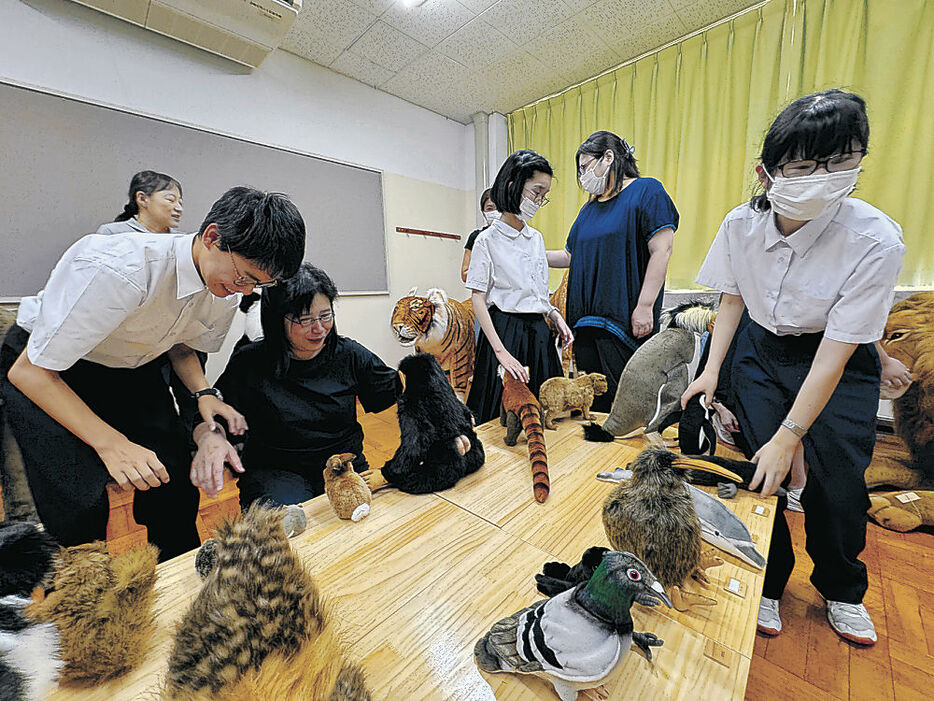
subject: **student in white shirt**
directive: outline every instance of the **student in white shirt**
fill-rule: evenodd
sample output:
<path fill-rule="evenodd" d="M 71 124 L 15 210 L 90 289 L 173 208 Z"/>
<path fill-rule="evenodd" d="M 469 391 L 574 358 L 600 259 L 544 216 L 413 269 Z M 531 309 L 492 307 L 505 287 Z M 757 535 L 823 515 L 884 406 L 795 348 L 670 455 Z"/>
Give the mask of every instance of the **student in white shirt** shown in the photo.
<path fill-rule="evenodd" d="M 167 359 L 197 401 L 200 414 L 211 425 L 220 415 L 234 434 L 246 429 L 242 415 L 223 402 L 219 392 L 209 386 L 195 352 L 218 352 L 228 330 L 241 295 L 295 273 L 304 255 L 305 227 L 297 208 L 284 196 L 237 186 L 216 201 L 196 234 L 124 234 L 84 236 L 65 252 L 42 291 L 21 301 L 17 319 L 0 348 L 0 386 L 9 422 L 22 452 L 27 476 L 41 521 L 62 546 L 105 539 L 108 511 L 105 484 L 112 478 L 124 489 L 136 488 L 133 514 L 166 560 L 199 544 L 195 523 L 198 504 L 197 486 L 211 485 L 213 476 L 191 468 L 188 431 L 176 413 L 161 369 Z"/>
<path fill-rule="evenodd" d="M 150 233 L 177 233 L 183 210 L 182 188 L 178 181 L 166 174 L 147 170 L 138 172 L 132 177 L 128 194 L 129 199 L 123 210 L 112 222 L 98 227 L 97 234 L 109 234 L 133 232 Z"/>
<path fill-rule="evenodd" d="M 467 403 L 480 424 L 500 415 L 502 384 L 497 372 L 499 366 L 527 384 L 536 397 L 542 381 L 563 374 L 545 317 L 550 315 L 555 322 L 565 347 L 572 341 L 572 333 L 558 310 L 550 304 L 548 289 L 548 265 L 542 235 L 526 223 L 547 200 L 546 195 L 551 186 L 552 170 L 547 160 L 532 150 L 520 150 L 509 156 L 500 169 L 491 189 L 491 200 L 502 215 L 478 235 L 475 241 L 465 283 L 472 291 L 472 305 L 482 331 L 478 344 L 473 380 Z"/>
<path fill-rule="evenodd" d="M 736 415 L 758 467 L 750 486 L 770 496 L 786 478 L 793 460 L 802 450 L 809 472 L 800 500 L 804 510 L 808 552 L 813 562 L 811 581 L 826 600 L 828 623 L 842 638 L 869 646 L 877 640 L 874 626 L 862 602 L 867 586 L 866 567 L 858 558 L 865 545 L 868 500 L 864 472 L 872 457 L 880 383 L 880 361 L 874 342 L 881 338 L 905 252 L 900 227 L 884 213 L 860 199 L 851 198 L 868 144 L 869 128 L 863 99 L 835 89 L 799 98 L 781 112 L 765 137 L 757 173 L 765 192 L 730 212 L 722 223 L 696 281 L 723 292 L 706 369 L 686 390 L 681 403 L 702 392 L 713 398 L 722 361 L 745 308 L 752 320 L 738 337 L 731 373 Z M 758 623 L 760 632 L 775 636 L 781 631 L 778 604 L 795 562 L 789 531 L 781 506 L 776 512 Z"/>

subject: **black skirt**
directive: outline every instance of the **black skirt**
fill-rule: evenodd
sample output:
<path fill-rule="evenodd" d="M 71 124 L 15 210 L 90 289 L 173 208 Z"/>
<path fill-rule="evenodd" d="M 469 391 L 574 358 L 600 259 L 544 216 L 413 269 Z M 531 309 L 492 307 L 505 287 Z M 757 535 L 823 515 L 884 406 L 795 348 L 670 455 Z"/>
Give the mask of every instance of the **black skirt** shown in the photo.
<path fill-rule="evenodd" d="M 550 377 L 562 376 L 562 369 L 550 329 L 541 313 L 508 313 L 491 306 L 489 312 L 495 329 L 507 351 L 529 369 L 530 379 L 527 386 L 537 398 L 541 384 Z M 485 334 L 481 331 L 478 345 L 472 385 L 466 402 L 480 424 L 499 416 L 502 396 L 502 382 L 498 375 L 499 363 Z"/>

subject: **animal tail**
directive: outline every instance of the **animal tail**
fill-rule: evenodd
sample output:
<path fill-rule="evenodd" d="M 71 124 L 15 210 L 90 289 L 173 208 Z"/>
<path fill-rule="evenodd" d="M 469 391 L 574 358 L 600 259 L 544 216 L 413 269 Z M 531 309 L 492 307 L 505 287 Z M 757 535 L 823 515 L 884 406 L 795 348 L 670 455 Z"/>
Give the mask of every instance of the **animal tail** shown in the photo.
<path fill-rule="evenodd" d="M 604 429 L 599 425 L 594 422 L 583 426 L 585 440 L 593 442 L 612 442 L 615 440 L 615 436 Z"/>
<path fill-rule="evenodd" d="M 540 410 L 532 404 L 524 404 L 520 409 L 519 415 L 523 429 L 526 435 L 528 448 L 532 469 L 532 481 L 535 500 L 540 503 L 545 503 L 550 491 L 550 484 L 546 451 Z"/>

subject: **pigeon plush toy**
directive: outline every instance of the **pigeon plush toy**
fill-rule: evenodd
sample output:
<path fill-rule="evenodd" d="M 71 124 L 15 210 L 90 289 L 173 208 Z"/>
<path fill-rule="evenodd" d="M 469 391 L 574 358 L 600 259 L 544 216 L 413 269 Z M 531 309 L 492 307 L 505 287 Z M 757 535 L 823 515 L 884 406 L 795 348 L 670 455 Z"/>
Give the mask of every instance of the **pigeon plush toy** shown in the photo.
<path fill-rule="evenodd" d="M 588 581 L 548 599 L 544 599 L 498 622 L 477 642 L 474 652 L 479 667 L 489 673 L 504 672 L 536 675 L 550 682 L 562 701 L 575 701 L 578 691 L 595 690 L 598 696 L 606 697 L 603 682 L 625 658 L 634 643 L 651 660 L 651 646 L 659 646 L 664 642 L 652 634 L 634 632 L 630 609 L 633 602 L 653 606 L 661 602 L 671 607 L 671 602 L 660 583 L 638 558 L 629 552 L 608 551 Z"/>

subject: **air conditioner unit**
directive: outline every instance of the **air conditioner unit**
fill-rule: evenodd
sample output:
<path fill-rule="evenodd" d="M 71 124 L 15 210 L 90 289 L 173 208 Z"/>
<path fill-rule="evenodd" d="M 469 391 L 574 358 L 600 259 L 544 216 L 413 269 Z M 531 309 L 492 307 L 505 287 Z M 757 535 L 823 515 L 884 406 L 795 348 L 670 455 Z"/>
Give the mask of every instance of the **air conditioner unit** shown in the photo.
<path fill-rule="evenodd" d="M 73 1 L 251 67 L 257 67 L 272 50 L 276 48 L 292 26 L 302 6 L 302 0 L 73 0 Z"/>

